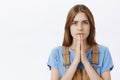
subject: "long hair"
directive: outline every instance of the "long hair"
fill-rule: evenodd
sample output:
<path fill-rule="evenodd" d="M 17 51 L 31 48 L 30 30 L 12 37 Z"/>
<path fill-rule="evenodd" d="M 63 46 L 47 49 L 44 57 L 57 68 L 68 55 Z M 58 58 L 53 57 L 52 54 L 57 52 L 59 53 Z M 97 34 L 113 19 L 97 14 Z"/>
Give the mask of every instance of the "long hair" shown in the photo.
<path fill-rule="evenodd" d="M 95 44 L 97 44 L 95 40 L 95 24 L 93 16 L 90 10 L 89 9 L 89 8 L 82 4 L 77 5 L 73 6 L 69 12 L 66 20 L 65 29 L 63 42 L 62 46 L 67 46 L 68 47 L 72 44 L 73 40 L 73 37 L 71 36 L 70 27 L 74 19 L 78 12 L 82 12 L 85 13 L 85 14 L 87 17 L 90 23 L 90 32 L 88 38 L 87 36 L 87 41 L 88 45 L 92 45 L 91 46 Z"/>

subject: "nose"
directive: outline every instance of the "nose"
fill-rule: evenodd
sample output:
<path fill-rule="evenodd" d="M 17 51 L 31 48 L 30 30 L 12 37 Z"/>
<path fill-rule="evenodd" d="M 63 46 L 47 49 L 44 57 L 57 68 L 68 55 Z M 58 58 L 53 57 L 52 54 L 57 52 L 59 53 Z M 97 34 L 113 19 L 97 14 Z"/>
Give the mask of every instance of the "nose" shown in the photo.
<path fill-rule="evenodd" d="M 82 31 L 83 29 L 82 24 L 80 22 L 78 25 L 78 30 Z"/>

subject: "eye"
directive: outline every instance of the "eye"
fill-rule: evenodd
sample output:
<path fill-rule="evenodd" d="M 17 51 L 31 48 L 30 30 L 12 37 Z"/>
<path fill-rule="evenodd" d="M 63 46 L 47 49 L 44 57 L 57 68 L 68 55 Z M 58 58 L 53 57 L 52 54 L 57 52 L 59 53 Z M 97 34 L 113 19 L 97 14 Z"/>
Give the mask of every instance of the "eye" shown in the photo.
<path fill-rule="evenodd" d="M 89 24 L 89 22 L 87 21 L 83 21 L 84 24 Z"/>
<path fill-rule="evenodd" d="M 72 25 L 75 24 L 75 26 L 78 22 L 77 21 L 73 21 L 72 24 Z"/>

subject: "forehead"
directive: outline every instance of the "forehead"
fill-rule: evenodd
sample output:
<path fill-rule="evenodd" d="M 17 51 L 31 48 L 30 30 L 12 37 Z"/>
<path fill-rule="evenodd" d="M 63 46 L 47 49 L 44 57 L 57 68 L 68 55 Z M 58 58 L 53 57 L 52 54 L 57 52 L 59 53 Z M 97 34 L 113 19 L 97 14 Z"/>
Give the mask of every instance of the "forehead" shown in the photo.
<path fill-rule="evenodd" d="M 81 12 L 78 12 L 74 19 L 74 21 L 79 21 L 88 20 L 87 15 L 86 17 L 85 13 Z"/>

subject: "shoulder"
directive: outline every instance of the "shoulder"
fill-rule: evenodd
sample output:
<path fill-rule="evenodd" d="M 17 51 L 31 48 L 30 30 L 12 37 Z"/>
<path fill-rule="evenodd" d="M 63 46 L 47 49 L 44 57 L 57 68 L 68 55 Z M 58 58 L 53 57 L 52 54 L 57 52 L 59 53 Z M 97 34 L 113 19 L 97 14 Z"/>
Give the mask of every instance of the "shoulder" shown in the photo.
<path fill-rule="evenodd" d="M 99 52 L 104 52 L 108 50 L 109 50 L 107 46 L 99 44 L 98 45 Z"/>
<path fill-rule="evenodd" d="M 50 54 L 49 55 L 48 61 L 47 64 L 51 70 L 51 67 L 53 67 L 57 69 L 58 71 L 59 69 L 59 67 L 60 63 L 59 65 L 61 58 L 59 55 L 60 51 L 62 47 L 63 46 L 58 46 L 56 47 L 55 47 L 52 49 Z"/>
<path fill-rule="evenodd" d="M 98 44 L 98 48 L 101 50 L 104 50 L 108 48 L 107 46 L 100 44 Z"/>
<path fill-rule="evenodd" d="M 108 47 L 107 46 L 99 45 L 98 44 L 99 52 L 99 65 L 98 65 L 100 68 L 100 74 L 102 74 L 104 72 L 108 70 L 112 70 L 113 66 L 114 66 L 113 63 L 112 59 L 111 54 Z"/>
<path fill-rule="evenodd" d="M 104 58 L 105 57 L 112 55 L 111 54 L 108 47 L 106 46 L 104 46 L 100 44 L 98 45 L 98 49 L 100 57 Z"/>
<path fill-rule="evenodd" d="M 57 46 L 53 48 L 52 51 L 60 51 L 64 48 L 61 46 Z"/>
<path fill-rule="evenodd" d="M 102 60 L 106 59 L 104 60 L 108 59 L 111 59 L 111 54 L 108 47 L 107 46 L 99 45 L 98 44 L 99 52 L 99 58 Z"/>
<path fill-rule="evenodd" d="M 54 47 L 51 51 L 51 55 L 56 55 L 56 56 L 60 54 L 58 53 L 61 53 L 63 49 L 63 47 L 61 46 L 58 46 Z"/>

